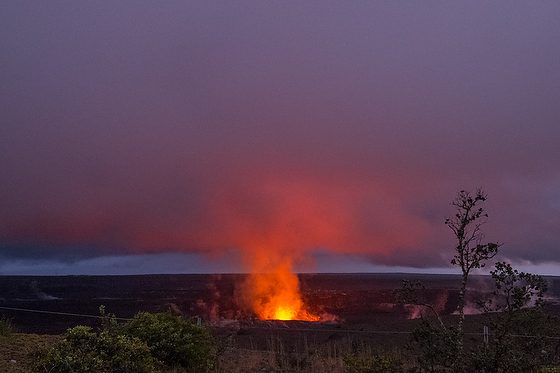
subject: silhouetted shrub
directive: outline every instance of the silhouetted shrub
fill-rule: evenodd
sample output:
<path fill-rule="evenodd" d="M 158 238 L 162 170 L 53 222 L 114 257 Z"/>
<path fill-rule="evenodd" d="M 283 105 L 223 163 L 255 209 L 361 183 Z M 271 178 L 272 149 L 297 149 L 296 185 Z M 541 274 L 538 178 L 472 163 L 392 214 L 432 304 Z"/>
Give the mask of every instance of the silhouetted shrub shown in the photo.
<path fill-rule="evenodd" d="M 132 337 L 136 337 L 147 344 L 153 356 L 166 365 L 175 368 L 180 367 L 197 371 L 208 371 L 214 366 L 216 351 L 214 340 L 206 327 L 196 325 L 189 320 L 167 313 L 154 313 L 140 312 L 132 320 L 123 326 L 123 332 Z"/>
<path fill-rule="evenodd" d="M 156 372 L 159 364 L 155 358 L 151 355 L 148 346 L 138 338 L 122 334 L 112 333 L 106 330 L 96 333 L 88 326 L 77 326 L 68 330 L 62 340 L 49 349 L 39 353 L 35 363 L 35 371 L 40 372 L 48 372 L 71 373 L 77 372 L 138 373 Z"/>

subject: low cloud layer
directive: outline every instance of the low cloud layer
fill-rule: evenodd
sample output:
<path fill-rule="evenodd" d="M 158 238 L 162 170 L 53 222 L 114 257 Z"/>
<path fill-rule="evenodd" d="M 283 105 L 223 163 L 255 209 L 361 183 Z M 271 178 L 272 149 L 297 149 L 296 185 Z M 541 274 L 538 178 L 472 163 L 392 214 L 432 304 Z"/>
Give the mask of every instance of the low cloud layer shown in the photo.
<path fill-rule="evenodd" d="M 226 250 L 267 251 L 271 256 L 291 254 L 302 262 L 317 248 L 362 255 L 378 265 L 429 267 L 447 265 L 451 238 L 442 220 L 453 212 L 449 203 L 459 189 L 483 186 L 489 194 L 487 238 L 504 242 L 504 253 L 513 260 L 536 262 L 560 262 L 560 143 L 560 50 L 558 43 L 560 6 L 555 3 L 523 4 L 472 2 L 460 4 L 274 4 L 255 2 L 230 4 L 125 2 L 118 4 L 80 4 L 56 2 L 45 5 L 20 2 L 6 5 L 0 17 L 2 77 L 0 143 L 0 258 L 74 261 L 99 256 L 162 252 L 190 252 L 218 256 Z"/>

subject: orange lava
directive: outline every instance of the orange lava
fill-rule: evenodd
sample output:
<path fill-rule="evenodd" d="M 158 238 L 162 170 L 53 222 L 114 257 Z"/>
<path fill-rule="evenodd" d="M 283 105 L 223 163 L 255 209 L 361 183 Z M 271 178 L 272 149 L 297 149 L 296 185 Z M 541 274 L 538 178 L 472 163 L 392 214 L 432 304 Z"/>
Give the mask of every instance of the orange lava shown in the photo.
<path fill-rule="evenodd" d="M 321 317 L 308 311 L 303 301 L 300 290 L 299 280 L 296 274 L 291 271 L 291 266 L 289 261 L 284 261 L 275 266 L 267 273 L 255 273 L 250 275 L 248 279 L 247 286 L 249 301 L 252 309 L 259 319 L 266 320 L 289 320 L 320 321 Z"/>

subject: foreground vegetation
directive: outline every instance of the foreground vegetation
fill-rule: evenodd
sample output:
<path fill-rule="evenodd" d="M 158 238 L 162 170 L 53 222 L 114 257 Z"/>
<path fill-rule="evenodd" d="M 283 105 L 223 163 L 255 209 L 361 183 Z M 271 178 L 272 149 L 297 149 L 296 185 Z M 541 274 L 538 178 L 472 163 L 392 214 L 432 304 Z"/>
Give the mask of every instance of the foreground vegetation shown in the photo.
<path fill-rule="evenodd" d="M 227 346 L 219 350 L 214 367 L 209 371 L 218 373 L 267 372 L 297 372 L 320 373 L 325 372 L 340 373 L 393 372 L 419 372 L 431 370 L 421 370 L 417 363 L 417 356 L 414 351 L 410 349 L 413 345 L 384 350 L 382 346 L 374 346 L 360 343 L 351 339 L 342 339 L 330 342 L 321 346 L 311 346 L 307 349 L 288 350 L 280 340 L 271 337 L 264 350 L 255 350 L 243 349 L 232 346 Z M 64 336 L 37 335 L 13 333 L 10 338 L 0 338 L 0 372 L 31 372 L 36 363 L 36 351 L 41 350 L 45 351 L 61 342 Z M 560 365 L 543 364 L 528 372 L 560 372 Z M 175 373 L 183 371 L 198 371 L 194 370 L 166 368 L 159 365 L 154 371 Z M 119 370 L 105 370 L 105 372 L 116 372 Z"/>
<path fill-rule="evenodd" d="M 167 358 L 155 359 L 148 350 L 146 344 L 139 343 L 138 339 L 131 341 L 124 334 L 109 332 L 106 327 L 96 332 L 88 327 L 78 326 L 68 330 L 64 336 L 41 335 L 13 333 L 8 337 L 0 337 L 0 372 L 165 372 L 176 373 L 184 371 L 202 372 L 207 371 L 219 373 L 264 372 L 301 372 L 320 373 L 328 371 L 333 373 L 354 372 L 386 372 L 388 367 L 401 367 L 403 355 L 398 351 L 382 353 L 366 345 L 360 346 L 357 351 L 355 341 L 345 339 L 320 346 L 311 346 L 305 349 L 288 351 L 281 339 L 272 337 L 267 341 L 265 350 L 249 350 L 226 345 L 218 349 L 212 364 L 203 363 L 191 368 L 181 367 L 169 352 L 178 351 L 177 347 L 165 346 Z M 138 319 L 146 317 L 171 319 L 176 316 L 164 314 L 143 314 Z M 166 345 L 152 343 L 158 348 Z M 169 337 L 175 333 L 164 333 Z M 151 328 L 154 323 L 148 322 Z M 169 362 L 164 365 L 163 360 Z"/>
<path fill-rule="evenodd" d="M 68 329 L 64 336 L 51 347 L 38 350 L 33 357 L 33 363 L 28 367 L 31 371 L 68 373 L 79 372 L 96 372 L 145 373 L 167 371 L 189 371 L 204 372 L 209 371 L 215 367 L 216 352 L 214 340 L 207 328 L 195 324 L 187 319 L 167 313 L 152 313 L 140 312 L 132 320 L 119 324 L 114 316 L 105 314 L 105 309 L 100 307 L 102 326 L 97 331 L 88 326 L 78 326 Z"/>

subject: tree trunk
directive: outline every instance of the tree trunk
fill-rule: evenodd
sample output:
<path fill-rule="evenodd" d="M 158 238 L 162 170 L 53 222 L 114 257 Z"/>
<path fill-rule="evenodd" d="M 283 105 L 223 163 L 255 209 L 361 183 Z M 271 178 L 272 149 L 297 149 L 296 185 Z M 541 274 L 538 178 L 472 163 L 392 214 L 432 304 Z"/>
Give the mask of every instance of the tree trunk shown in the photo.
<path fill-rule="evenodd" d="M 464 313 L 465 301 L 466 288 L 468 277 L 468 273 L 463 273 L 461 285 L 459 295 L 458 305 L 459 319 L 457 327 L 457 346 L 459 354 L 461 354 L 463 349 L 463 334 L 464 336 L 463 326 L 465 317 Z"/>

